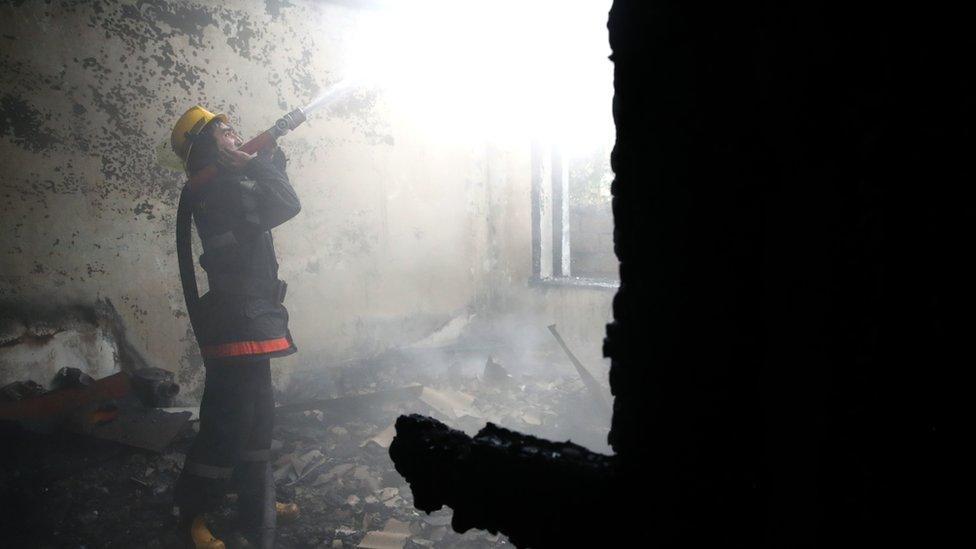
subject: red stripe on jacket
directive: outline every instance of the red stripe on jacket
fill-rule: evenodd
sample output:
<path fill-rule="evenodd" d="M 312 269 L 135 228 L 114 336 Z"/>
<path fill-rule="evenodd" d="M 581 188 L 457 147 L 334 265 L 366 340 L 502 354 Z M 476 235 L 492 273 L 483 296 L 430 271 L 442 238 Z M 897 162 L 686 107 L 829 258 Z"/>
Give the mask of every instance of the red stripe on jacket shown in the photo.
<path fill-rule="evenodd" d="M 291 346 L 287 338 L 282 337 L 272 339 L 256 341 L 243 341 L 214 345 L 210 345 L 201 347 L 201 353 L 204 358 L 217 358 L 258 354 L 268 353 L 287 349 Z"/>

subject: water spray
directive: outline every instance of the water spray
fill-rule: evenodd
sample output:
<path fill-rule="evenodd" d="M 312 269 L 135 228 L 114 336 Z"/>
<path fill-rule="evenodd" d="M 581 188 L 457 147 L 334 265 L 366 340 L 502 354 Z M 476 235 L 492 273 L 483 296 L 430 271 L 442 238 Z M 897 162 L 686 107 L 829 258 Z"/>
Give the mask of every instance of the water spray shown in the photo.
<path fill-rule="evenodd" d="M 352 82 L 348 78 L 330 87 L 306 105 L 295 109 L 278 119 L 272 127 L 243 144 L 239 150 L 249 154 L 254 154 L 274 146 L 277 139 L 285 135 L 305 122 L 312 113 L 337 101 L 346 96 L 353 87 Z M 188 182 L 191 189 L 195 190 L 212 180 L 217 174 L 217 165 L 209 165 L 191 174 Z"/>

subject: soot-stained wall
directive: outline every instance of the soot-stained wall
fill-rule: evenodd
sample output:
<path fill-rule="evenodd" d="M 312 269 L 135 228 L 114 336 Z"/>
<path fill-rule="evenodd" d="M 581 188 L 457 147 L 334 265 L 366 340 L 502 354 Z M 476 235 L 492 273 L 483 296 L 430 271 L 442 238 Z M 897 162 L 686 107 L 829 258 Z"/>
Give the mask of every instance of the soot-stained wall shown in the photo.
<path fill-rule="evenodd" d="M 151 364 L 179 371 L 182 383 L 195 386 L 202 375 L 178 280 L 174 240 L 175 207 L 185 177 L 169 147 L 170 127 L 184 110 L 196 103 L 227 113 L 245 136 L 255 135 L 280 116 L 341 79 L 348 71 L 348 50 L 364 14 L 374 7 L 369 2 L 185 1 L 139 0 L 79 2 L 5 2 L 0 14 L 0 301 L 29 307 L 33 303 L 88 303 L 108 297 L 120 312 L 131 339 Z M 289 172 L 304 205 L 298 218 L 275 230 L 282 278 L 290 282 L 287 304 L 300 354 L 280 361 L 283 370 L 370 354 L 419 339 L 456 315 L 493 312 L 538 313 L 529 322 L 542 331 L 545 323 L 562 318 L 568 336 L 594 334 L 580 352 L 590 364 L 599 361 L 598 330 L 609 317 L 610 292 L 531 290 L 529 145 L 492 149 L 484 139 L 438 136 L 388 101 L 383 92 L 362 88 L 281 142 L 290 159 Z"/>

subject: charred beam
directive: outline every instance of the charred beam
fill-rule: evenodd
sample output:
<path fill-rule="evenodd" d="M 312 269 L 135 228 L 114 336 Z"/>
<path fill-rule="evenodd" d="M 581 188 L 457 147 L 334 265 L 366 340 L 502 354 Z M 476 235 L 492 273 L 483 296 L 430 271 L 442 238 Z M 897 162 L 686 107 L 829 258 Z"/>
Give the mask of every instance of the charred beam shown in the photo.
<path fill-rule="evenodd" d="M 597 502 L 607 502 L 616 488 L 613 458 L 591 452 L 571 442 L 552 442 L 514 432 L 489 423 L 472 438 L 429 417 L 411 415 L 398 418 L 396 425 L 397 434 L 389 450 L 397 471 L 410 483 L 416 508 L 429 513 L 447 506 L 454 510 L 452 525 L 459 533 L 474 528 L 503 533 L 519 547 L 571 547 L 589 539 L 594 542 L 607 540 L 607 532 L 591 527 L 615 510 Z M 585 528 L 567 528 L 571 524 L 592 525 Z"/>

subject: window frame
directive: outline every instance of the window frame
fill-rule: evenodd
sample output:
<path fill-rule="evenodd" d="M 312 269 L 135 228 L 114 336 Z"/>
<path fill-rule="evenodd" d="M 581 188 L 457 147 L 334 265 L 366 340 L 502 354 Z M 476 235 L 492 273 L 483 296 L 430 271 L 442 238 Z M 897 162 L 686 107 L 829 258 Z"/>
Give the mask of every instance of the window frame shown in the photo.
<path fill-rule="evenodd" d="M 616 290 L 619 286 L 619 280 L 607 278 L 596 278 L 573 276 L 571 268 L 571 239 L 569 197 L 569 177 L 561 150 L 557 144 L 534 138 L 532 142 L 531 166 L 532 278 L 530 284 L 542 286 L 566 286 Z"/>

